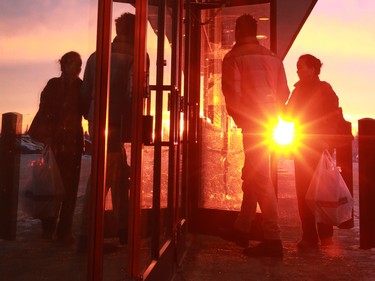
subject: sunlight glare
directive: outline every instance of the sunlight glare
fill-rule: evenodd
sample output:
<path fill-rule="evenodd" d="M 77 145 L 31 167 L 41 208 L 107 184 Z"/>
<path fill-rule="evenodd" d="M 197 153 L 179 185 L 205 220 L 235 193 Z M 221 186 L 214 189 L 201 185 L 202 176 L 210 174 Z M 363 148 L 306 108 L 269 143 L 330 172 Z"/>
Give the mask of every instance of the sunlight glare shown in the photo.
<path fill-rule="evenodd" d="M 294 123 L 288 122 L 285 121 L 280 118 L 279 117 L 279 122 L 277 127 L 274 132 L 274 134 L 273 136 L 275 141 L 280 145 L 289 145 L 293 142 L 294 132 Z"/>

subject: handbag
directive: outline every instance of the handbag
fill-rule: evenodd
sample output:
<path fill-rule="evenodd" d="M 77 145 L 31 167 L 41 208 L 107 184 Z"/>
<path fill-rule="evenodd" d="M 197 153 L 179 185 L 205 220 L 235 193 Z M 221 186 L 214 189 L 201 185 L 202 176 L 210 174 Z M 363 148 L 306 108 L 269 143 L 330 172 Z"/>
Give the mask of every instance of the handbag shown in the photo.
<path fill-rule="evenodd" d="M 37 219 L 49 217 L 57 217 L 63 197 L 65 193 L 63 184 L 59 168 L 55 159 L 54 154 L 50 146 L 47 146 L 39 159 L 31 163 L 31 177 L 27 183 L 22 198 L 23 211 Z"/>
<path fill-rule="evenodd" d="M 50 138 L 52 134 L 52 129 L 46 117 L 42 114 L 40 110 L 38 110 L 38 111 L 34 117 L 30 126 L 28 130 L 28 135 L 33 139 L 37 141 L 42 143 L 46 143 L 49 137 Z"/>
<path fill-rule="evenodd" d="M 314 215 L 316 222 L 321 223 L 338 226 L 342 223 L 352 218 L 353 204 L 353 198 L 339 170 L 336 166 L 329 152 L 326 149 L 323 153 L 315 170 L 305 198 L 307 203 Z"/>

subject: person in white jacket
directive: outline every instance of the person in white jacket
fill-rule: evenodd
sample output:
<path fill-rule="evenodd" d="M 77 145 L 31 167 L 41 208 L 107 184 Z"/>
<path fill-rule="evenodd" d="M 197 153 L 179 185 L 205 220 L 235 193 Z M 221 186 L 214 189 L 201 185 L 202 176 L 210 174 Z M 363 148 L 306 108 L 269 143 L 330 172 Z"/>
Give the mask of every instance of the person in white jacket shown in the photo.
<path fill-rule="evenodd" d="M 236 22 L 235 33 L 236 44 L 232 48 L 224 57 L 222 67 L 222 90 L 225 97 L 226 106 L 228 113 L 233 119 L 237 126 L 242 129 L 245 162 L 242 171 L 242 181 L 243 199 L 240 213 L 235 223 L 235 227 L 242 232 L 250 232 L 251 224 L 255 217 L 257 203 L 259 204 L 262 214 L 262 227 L 264 239 L 257 246 L 245 248 L 244 254 L 256 257 L 260 256 L 283 257 L 283 250 L 280 235 L 280 228 L 278 222 L 278 215 L 277 198 L 270 174 L 270 161 L 271 149 L 268 144 L 269 134 L 278 123 L 278 113 L 285 104 L 289 96 L 289 90 L 283 64 L 280 58 L 259 43 L 256 37 L 257 33 L 257 21 L 250 15 L 245 14 L 239 17 Z"/>

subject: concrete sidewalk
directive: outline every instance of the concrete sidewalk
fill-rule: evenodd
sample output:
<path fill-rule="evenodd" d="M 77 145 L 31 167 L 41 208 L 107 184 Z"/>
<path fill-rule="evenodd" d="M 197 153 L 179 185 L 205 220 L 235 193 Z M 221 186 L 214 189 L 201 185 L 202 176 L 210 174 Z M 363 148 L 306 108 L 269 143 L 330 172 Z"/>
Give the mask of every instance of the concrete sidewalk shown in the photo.
<path fill-rule="evenodd" d="M 337 280 L 370 281 L 375 280 L 375 249 L 365 250 L 359 248 L 358 180 L 358 168 L 356 162 L 353 166 L 354 170 L 354 197 L 355 201 L 354 220 L 354 227 L 350 229 L 334 229 L 334 245 L 321 248 L 315 251 L 303 252 L 297 250 L 296 243 L 301 237 L 301 232 L 294 186 L 294 178 L 291 170 L 287 169 L 279 174 L 279 199 L 280 221 L 284 251 L 284 259 L 264 258 L 251 258 L 242 254 L 243 248 L 217 237 L 198 235 L 191 236 L 190 247 L 182 265 L 178 271 L 175 281 L 222 281 L 235 280 L 243 281 L 248 280 L 297 281 L 314 281 Z"/>
<path fill-rule="evenodd" d="M 284 247 L 284 256 L 283 260 L 270 258 L 250 258 L 242 254 L 242 248 L 219 237 L 190 234 L 188 242 L 189 248 L 182 265 L 177 270 L 175 281 L 243 281 L 251 280 L 295 281 L 321 281 L 332 280 L 375 281 L 375 249 L 365 250 L 359 248 L 358 173 L 358 163 L 353 163 L 354 193 L 355 206 L 354 213 L 354 227 L 350 229 L 334 229 L 334 245 L 311 252 L 297 252 L 296 244 L 301 235 L 294 184 L 294 173 L 291 161 L 286 161 L 279 166 L 279 184 L 278 191 L 281 233 Z M 40 239 L 40 222 L 36 220 L 24 219 L 18 224 L 18 235 L 16 241 L 8 241 L 0 240 L 0 280 L 8 281 L 41 280 L 66 281 L 76 281 L 86 280 L 87 255 L 83 254 L 77 254 L 76 247 L 61 247 L 53 241 L 47 241 Z M 120 247 L 118 251 L 104 256 L 104 270 L 105 280 L 125 280 L 127 247 Z M 75 233 L 78 233 L 79 222 L 85 184 L 82 184 L 78 199 L 75 220 Z"/>

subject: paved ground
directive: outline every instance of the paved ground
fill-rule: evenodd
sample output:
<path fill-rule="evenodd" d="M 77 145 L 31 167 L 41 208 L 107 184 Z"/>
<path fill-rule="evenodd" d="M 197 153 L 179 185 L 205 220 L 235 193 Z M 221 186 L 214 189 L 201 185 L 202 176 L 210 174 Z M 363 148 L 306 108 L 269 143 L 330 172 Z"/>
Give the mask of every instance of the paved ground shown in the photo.
<path fill-rule="evenodd" d="M 315 251 L 307 252 L 297 251 L 296 243 L 300 238 L 301 233 L 300 228 L 292 174 L 290 169 L 285 169 L 285 172 L 280 174 L 279 181 L 279 205 L 281 220 L 282 238 L 285 251 L 283 260 L 268 258 L 250 258 L 242 254 L 242 249 L 235 244 L 216 237 L 198 235 L 192 236 L 191 245 L 183 264 L 179 270 L 175 281 L 219 281 L 238 280 L 242 281 L 253 280 L 259 281 L 263 280 L 282 281 L 321 281 L 336 280 L 371 281 L 375 280 L 375 249 L 365 250 L 359 248 L 358 186 L 357 177 L 357 164 L 354 164 L 354 183 L 355 213 L 354 227 L 350 229 L 334 229 L 334 245 L 321 248 Z"/>
<path fill-rule="evenodd" d="M 301 237 L 293 179 L 293 172 L 290 164 L 281 167 L 279 175 L 279 196 L 280 222 L 285 255 L 282 260 L 269 258 L 256 259 L 243 256 L 241 247 L 217 237 L 198 235 L 190 235 L 189 242 L 190 246 L 183 263 L 177 270 L 175 281 L 224 281 L 233 280 L 245 281 L 250 280 L 295 281 L 321 281 L 332 280 L 375 281 L 375 249 L 365 250 L 359 248 L 359 230 L 357 164 L 354 164 L 354 196 L 355 202 L 354 219 L 354 227 L 350 229 L 335 229 L 334 238 L 334 245 L 311 252 L 299 252 L 296 248 L 296 243 Z M 86 255 L 77 254 L 74 247 L 60 247 L 53 243 L 39 239 L 40 227 L 38 220 L 24 220 L 19 225 L 17 241 L 8 241 L 0 240 L 0 281 L 49 280 L 53 281 L 64 280 L 85 280 L 86 264 Z M 114 254 L 105 255 L 104 264 L 104 270 L 105 280 L 124 280 L 124 265 L 126 257 L 126 247 L 122 247 Z M 82 195 L 81 191 L 78 206 L 81 206 Z"/>

